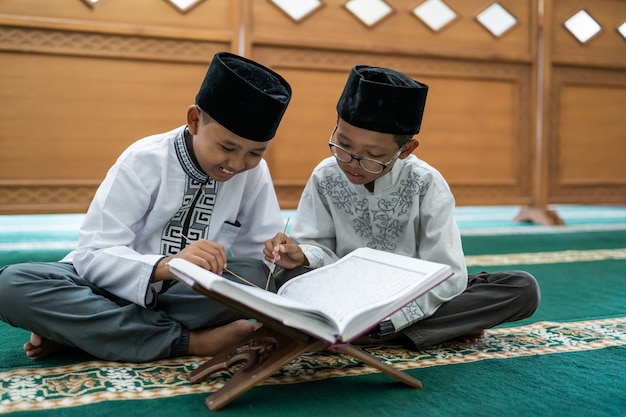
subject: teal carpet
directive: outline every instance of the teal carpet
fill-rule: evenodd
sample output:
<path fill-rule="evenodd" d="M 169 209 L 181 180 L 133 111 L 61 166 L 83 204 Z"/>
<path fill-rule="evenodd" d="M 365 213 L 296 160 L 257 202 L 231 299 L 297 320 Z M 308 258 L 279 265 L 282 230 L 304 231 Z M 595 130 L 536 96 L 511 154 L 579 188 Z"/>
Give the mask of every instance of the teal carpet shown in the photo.
<path fill-rule="evenodd" d="M 567 226 L 566 228 L 538 226 L 530 223 L 512 221 L 520 208 L 512 206 L 476 207 L 469 206 L 457 207 L 455 211 L 456 220 L 464 236 L 470 236 L 535 233 L 541 232 L 550 233 L 602 230 L 626 230 L 626 206 L 553 205 L 549 208 L 557 211 Z M 54 261 L 60 259 L 76 247 L 78 239 L 78 230 L 85 214 L 54 214 L 52 215 L 0 215 L 0 267 L 9 264 L 31 261 Z M 284 220 L 294 216 L 295 210 L 283 210 Z"/>
<path fill-rule="evenodd" d="M 596 218 L 591 207 L 581 207 L 573 210 L 580 221 L 572 224 L 561 210 L 567 226 L 558 228 L 500 223 L 491 207 L 485 210 L 497 223 L 476 225 L 484 220 L 478 207 L 459 214 L 469 271 L 521 268 L 532 272 L 539 280 L 542 291 L 542 304 L 532 318 L 491 329 L 474 344 L 449 343 L 412 353 L 395 346 L 371 349 L 371 353 L 422 381 L 424 389 L 411 389 L 348 357 L 326 353 L 306 354 L 216 413 L 226 416 L 461 416 L 585 416 L 612 417 L 626 414 L 626 241 L 626 219 L 615 221 L 625 210 L 600 207 Z M 205 398 L 221 386 L 228 373 L 196 385 L 188 384 L 187 374 L 207 358 L 191 357 L 145 364 L 132 364 L 101 362 L 82 354 L 71 353 L 35 363 L 24 356 L 21 347 L 29 333 L 0 324 L 0 412 L 17 416 L 133 416 L 208 415 L 212 413 L 204 405 Z"/>

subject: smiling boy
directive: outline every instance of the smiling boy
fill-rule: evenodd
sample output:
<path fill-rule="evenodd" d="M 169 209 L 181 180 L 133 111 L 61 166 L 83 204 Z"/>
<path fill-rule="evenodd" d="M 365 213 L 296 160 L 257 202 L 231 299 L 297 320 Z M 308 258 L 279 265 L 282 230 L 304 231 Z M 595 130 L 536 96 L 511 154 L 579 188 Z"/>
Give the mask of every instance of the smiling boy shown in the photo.
<path fill-rule="evenodd" d="M 221 275 L 225 267 L 263 286 L 269 270 L 262 260 L 263 243 L 267 235 L 283 229 L 283 223 L 268 167 L 263 156 L 280 123 L 291 97 L 291 87 L 280 75 L 257 63 L 230 53 L 222 52 L 214 56 L 193 104 L 186 111 L 186 124 L 171 131 L 141 139 L 125 150 L 110 170 L 97 191 L 81 226 L 78 248 L 59 262 L 10 265 L 0 272 L 0 320 L 32 332 L 31 340 L 23 346 L 29 358 L 40 359 L 60 349 L 78 348 L 100 359 L 139 362 L 184 355 L 211 355 L 258 328 L 259 324 L 245 320 L 228 308 L 182 285 L 175 285 L 166 262 L 175 257 L 182 258 Z M 236 279 L 225 271 L 224 276 Z"/>

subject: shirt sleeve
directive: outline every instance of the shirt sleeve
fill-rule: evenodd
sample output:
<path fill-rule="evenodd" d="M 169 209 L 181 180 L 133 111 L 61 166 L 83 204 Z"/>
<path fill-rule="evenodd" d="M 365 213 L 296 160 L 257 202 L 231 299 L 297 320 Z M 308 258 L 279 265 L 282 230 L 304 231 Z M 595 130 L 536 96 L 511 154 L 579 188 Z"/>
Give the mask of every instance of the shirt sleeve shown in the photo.
<path fill-rule="evenodd" d="M 312 176 L 307 183 L 301 197 L 296 213 L 290 237 L 298 243 L 308 261 L 311 268 L 318 268 L 333 263 L 339 259 L 336 253 L 336 231 L 331 213 L 326 203 L 321 197 L 316 185 L 316 177 Z"/>
<path fill-rule="evenodd" d="M 133 249 L 133 242 L 136 236 L 135 228 L 143 219 L 150 204 L 150 194 L 133 170 L 122 163 L 117 163 L 111 169 L 96 193 L 81 227 L 78 247 L 73 254 L 72 261 L 78 273 L 85 279 L 113 294 L 145 307 L 146 303 L 150 304 L 154 294 L 158 292 L 158 288 L 151 290 L 151 279 L 154 267 L 163 256 L 159 254 L 141 254 Z"/>

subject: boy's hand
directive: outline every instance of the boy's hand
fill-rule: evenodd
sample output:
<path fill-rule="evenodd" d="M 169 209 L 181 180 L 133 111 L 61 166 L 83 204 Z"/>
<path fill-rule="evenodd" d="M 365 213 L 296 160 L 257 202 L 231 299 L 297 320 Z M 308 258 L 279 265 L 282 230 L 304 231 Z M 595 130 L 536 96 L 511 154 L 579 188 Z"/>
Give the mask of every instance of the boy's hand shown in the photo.
<path fill-rule="evenodd" d="M 181 258 L 186 260 L 212 272 L 221 275 L 224 269 L 227 265 L 227 255 L 224 248 L 221 244 L 211 241 L 202 239 L 194 241 L 189 244 L 177 254 L 163 259 L 158 263 L 153 276 L 152 281 L 169 280 L 174 279 L 167 266 L 167 262 L 174 258 Z"/>
<path fill-rule="evenodd" d="M 265 256 L 265 260 L 285 269 L 291 269 L 302 266 L 308 266 L 309 264 L 308 260 L 297 243 L 292 240 L 284 233 L 278 233 L 275 237 L 266 241 L 263 252 Z"/>

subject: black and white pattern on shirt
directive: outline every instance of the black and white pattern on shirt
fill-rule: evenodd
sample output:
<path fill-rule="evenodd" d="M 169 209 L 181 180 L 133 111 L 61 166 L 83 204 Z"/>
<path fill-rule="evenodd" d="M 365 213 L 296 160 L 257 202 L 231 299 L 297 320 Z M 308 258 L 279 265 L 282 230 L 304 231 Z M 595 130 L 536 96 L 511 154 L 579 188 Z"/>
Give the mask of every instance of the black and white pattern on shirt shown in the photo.
<path fill-rule="evenodd" d="M 207 239 L 211 219 L 217 194 L 218 183 L 203 172 L 195 163 L 189 152 L 185 138 L 186 127 L 180 131 L 175 140 L 175 148 L 178 159 L 187 176 L 185 190 L 180 208 L 163 229 L 161 241 L 161 254 L 167 256 L 173 255 L 181 251 L 189 242 L 201 239 Z"/>
<path fill-rule="evenodd" d="M 169 256 L 177 253 L 189 243 L 186 238 L 190 241 L 208 238 L 209 227 L 217 195 L 217 187 L 218 183 L 210 178 L 208 183 L 202 184 L 193 179 L 188 177 L 186 188 L 181 207 L 175 214 L 165 227 L 162 234 L 162 248 L 161 253 L 166 256 Z"/>

